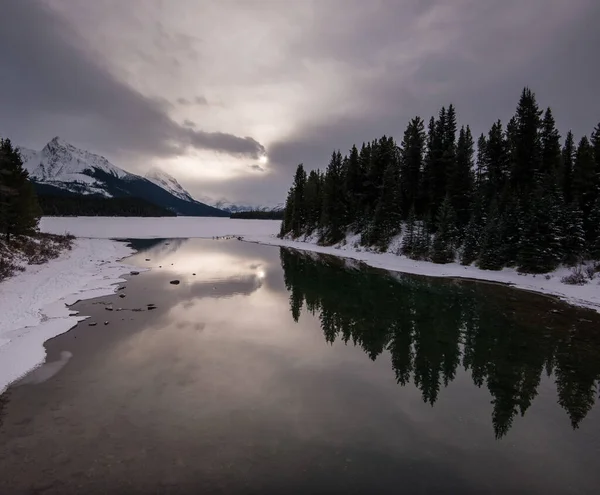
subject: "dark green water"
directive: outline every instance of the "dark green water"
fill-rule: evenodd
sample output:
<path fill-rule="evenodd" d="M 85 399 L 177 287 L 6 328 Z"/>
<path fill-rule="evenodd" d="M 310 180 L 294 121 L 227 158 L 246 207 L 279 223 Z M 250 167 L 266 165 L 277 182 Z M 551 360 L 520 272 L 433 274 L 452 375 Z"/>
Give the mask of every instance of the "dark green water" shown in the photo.
<path fill-rule="evenodd" d="M 366 268 L 349 261 L 234 241 L 175 240 L 136 242 L 139 251 L 131 262 L 154 269 L 131 277 L 117 295 L 78 303 L 74 308 L 92 318 L 47 343 L 48 366 L 26 381 L 39 383 L 15 386 L 0 398 L 0 494 L 8 493 L 369 493 L 596 493 L 600 484 L 600 418 L 596 404 L 600 374 L 600 315 L 544 297 L 489 284 L 408 276 Z"/>

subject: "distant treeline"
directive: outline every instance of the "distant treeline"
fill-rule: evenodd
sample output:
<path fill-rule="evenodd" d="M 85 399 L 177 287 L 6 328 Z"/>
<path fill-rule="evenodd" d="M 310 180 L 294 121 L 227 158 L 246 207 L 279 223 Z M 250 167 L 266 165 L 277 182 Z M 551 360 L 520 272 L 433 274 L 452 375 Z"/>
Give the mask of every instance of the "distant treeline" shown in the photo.
<path fill-rule="evenodd" d="M 585 259 L 600 260 L 600 125 L 577 142 L 570 131 L 562 141 L 550 108 L 541 110 L 531 90 L 525 87 L 514 115 L 505 127 L 500 121 L 495 122 L 487 134 L 478 138 L 476 147 L 469 126 L 458 127 L 454 105 L 441 109 L 437 118 L 431 117 L 428 124 L 418 116 L 409 121 L 400 144 L 388 136 L 352 148 L 347 156 L 335 150 L 325 171 L 313 170 L 308 174 L 300 164 L 287 198 L 280 236 L 296 237 L 316 233 L 321 244 L 330 245 L 343 241 L 348 234 L 360 234 L 360 244 L 386 252 L 395 240 L 392 250 L 411 258 L 446 263 L 458 260 L 465 265 L 475 264 L 483 269 L 497 270 L 510 266 L 529 273 L 546 273 L 562 264 L 573 265 Z"/>
<path fill-rule="evenodd" d="M 54 195 L 38 194 L 38 202 L 44 216 L 122 216 L 153 217 L 176 216 L 173 212 L 144 200 L 139 198 L 107 198 L 95 196 L 73 195 Z"/>
<path fill-rule="evenodd" d="M 246 211 L 231 213 L 231 218 L 244 219 L 252 219 L 275 220 L 283 220 L 284 214 L 284 210 L 273 210 L 269 211 L 255 210 Z"/>

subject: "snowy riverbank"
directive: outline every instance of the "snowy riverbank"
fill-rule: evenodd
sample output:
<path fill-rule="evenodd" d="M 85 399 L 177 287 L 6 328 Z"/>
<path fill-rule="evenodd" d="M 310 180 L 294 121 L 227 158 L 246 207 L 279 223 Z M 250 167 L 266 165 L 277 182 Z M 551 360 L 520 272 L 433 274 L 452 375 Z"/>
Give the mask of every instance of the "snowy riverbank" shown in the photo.
<path fill-rule="evenodd" d="M 119 277 L 130 272 L 132 268 L 117 261 L 134 252 L 123 243 L 104 239 L 76 239 L 70 251 L 64 251 L 61 256 L 42 265 L 31 265 L 23 272 L 0 283 L 0 371 L 0 394 L 10 384 L 44 361 L 45 355 L 43 344 L 46 340 L 67 331 L 83 318 L 66 307 L 78 300 L 97 297 L 113 293 L 117 282 L 124 281 Z"/>
<path fill-rule="evenodd" d="M 556 296 L 572 304 L 590 308 L 600 312 L 600 277 L 581 286 L 563 284 L 560 279 L 571 272 L 569 268 L 562 268 L 548 275 L 523 275 L 509 268 L 497 272 L 481 270 L 473 266 L 466 267 L 456 263 L 440 265 L 424 261 L 416 261 L 389 253 L 384 254 L 361 250 L 355 246 L 355 240 L 350 239 L 343 245 L 325 247 L 317 245 L 313 242 L 303 242 L 278 239 L 276 236 L 280 227 L 280 221 L 264 220 L 240 220 L 234 219 L 177 217 L 173 218 L 67 218 L 49 217 L 42 220 L 42 229 L 47 232 L 61 234 L 68 232 L 78 237 L 133 238 L 167 238 L 210 237 L 231 235 L 243 237 L 246 241 L 278 246 L 283 246 L 355 259 L 374 267 L 407 273 L 438 277 L 451 277 L 466 278 L 508 284 L 518 288 Z"/>

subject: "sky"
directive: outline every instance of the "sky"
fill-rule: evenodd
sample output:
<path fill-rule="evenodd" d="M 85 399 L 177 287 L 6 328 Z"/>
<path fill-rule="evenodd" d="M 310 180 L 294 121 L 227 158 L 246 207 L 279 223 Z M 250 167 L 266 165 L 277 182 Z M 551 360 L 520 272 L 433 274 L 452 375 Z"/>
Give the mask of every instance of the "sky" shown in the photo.
<path fill-rule="evenodd" d="M 171 174 L 197 198 L 227 199 L 241 203 L 265 204 L 283 201 L 297 165 L 324 169 L 334 148 L 346 151 L 352 146 L 388 134 L 400 141 L 408 120 L 418 114 L 427 120 L 443 105 L 455 104 L 460 124 L 469 124 L 475 135 L 488 131 L 494 120 L 511 118 L 523 86 L 532 87 L 542 107 L 551 106 L 563 136 L 571 128 L 577 138 L 589 133 L 600 120 L 600 66 L 596 47 L 600 46 L 600 3 L 596 0 L 98 0 L 0 0 L 0 134 L 23 146 L 39 150 L 56 135 L 75 145 L 106 157 L 116 165 L 141 175 L 154 166 Z"/>

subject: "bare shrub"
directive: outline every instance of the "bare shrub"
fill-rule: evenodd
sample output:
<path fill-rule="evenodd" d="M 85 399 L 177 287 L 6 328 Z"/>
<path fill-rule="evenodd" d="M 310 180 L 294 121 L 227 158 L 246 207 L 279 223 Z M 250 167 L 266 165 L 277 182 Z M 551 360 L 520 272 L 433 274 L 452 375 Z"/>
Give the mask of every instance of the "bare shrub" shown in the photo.
<path fill-rule="evenodd" d="M 593 264 L 591 265 L 587 265 L 585 268 L 585 273 L 587 277 L 589 280 L 593 280 L 595 277 L 596 272 L 596 268 Z"/>
<path fill-rule="evenodd" d="M 581 265 L 577 265 L 571 269 L 571 273 L 567 276 L 563 277 L 561 280 L 562 283 L 570 285 L 585 285 L 587 282 L 586 278 L 584 274 L 583 269 Z"/>

